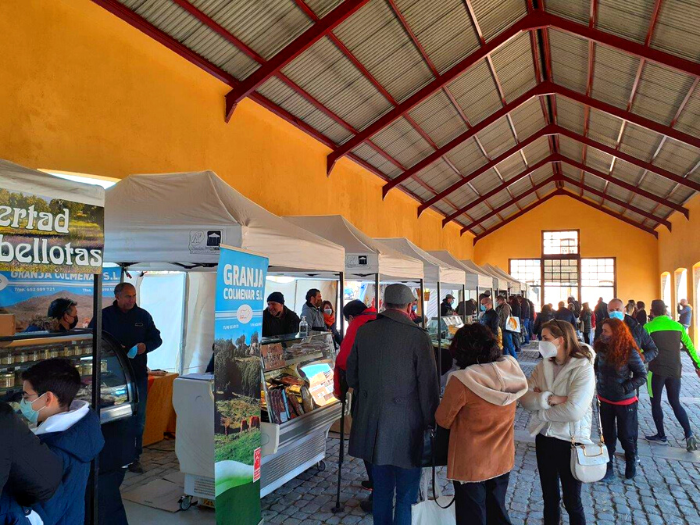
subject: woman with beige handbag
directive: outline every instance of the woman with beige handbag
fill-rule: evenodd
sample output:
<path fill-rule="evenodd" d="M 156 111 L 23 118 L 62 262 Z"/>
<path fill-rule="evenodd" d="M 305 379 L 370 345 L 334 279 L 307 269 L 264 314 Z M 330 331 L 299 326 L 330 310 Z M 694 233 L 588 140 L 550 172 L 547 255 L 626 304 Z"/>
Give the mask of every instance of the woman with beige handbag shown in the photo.
<path fill-rule="evenodd" d="M 544 503 L 544 525 L 556 525 L 560 524 L 560 501 L 562 497 L 572 525 L 584 525 L 586 521 L 581 498 L 582 481 L 594 481 L 604 476 L 607 459 L 607 450 L 603 444 L 595 444 L 591 441 L 592 403 L 595 392 L 594 353 L 591 347 L 579 342 L 572 324 L 553 320 L 543 325 L 539 350 L 543 358 L 528 380 L 529 390 L 520 400 L 523 407 L 534 412 L 528 430 L 536 439 L 536 452 Z"/>

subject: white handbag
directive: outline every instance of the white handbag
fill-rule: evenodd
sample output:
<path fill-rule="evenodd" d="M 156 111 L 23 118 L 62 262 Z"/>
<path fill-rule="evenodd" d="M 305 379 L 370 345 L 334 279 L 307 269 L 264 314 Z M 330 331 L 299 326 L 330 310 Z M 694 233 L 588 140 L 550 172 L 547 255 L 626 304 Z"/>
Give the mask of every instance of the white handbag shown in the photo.
<path fill-rule="evenodd" d="M 590 445 L 577 444 L 573 435 L 571 439 L 572 443 L 571 456 L 571 469 L 573 477 L 577 480 L 584 483 L 589 483 L 598 482 L 605 476 L 609 459 L 608 449 L 605 444 L 600 416 L 600 402 L 595 394 L 598 410 L 597 419 L 600 437 L 599 443 Z"/>
<path fill-rule="evenodd" d="M 455 508 L 452 504 L 454 503 L 454 497 L 446 496 L 442 496 L 439 485 L 435 481 L 435 472 L 433 467 L 433 499 L 428 499 L 428 476 L 423 468 L 421 483 L 421 500 L 412 506 L 412 525 L 455 525 L 456 521 Z"/>

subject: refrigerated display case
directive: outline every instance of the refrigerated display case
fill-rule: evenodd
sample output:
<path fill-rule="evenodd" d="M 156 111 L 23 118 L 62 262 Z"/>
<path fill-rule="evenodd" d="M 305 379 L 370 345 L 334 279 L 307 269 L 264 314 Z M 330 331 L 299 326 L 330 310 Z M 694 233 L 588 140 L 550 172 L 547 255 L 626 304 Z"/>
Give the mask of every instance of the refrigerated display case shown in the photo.
<path fill-rule="evenodd" d="M 262 397 L 262 445 L 261 496 L 265 496 L 314 465 L 321 470 L 325 469 L 326 439 L 331 426 L 341 415 L 341 404 L 333 395 L 333 375 L 336 351 L 331 333 L 312 332 L 307 338 L 297 334 L 271 338 L 263 338 L 261 342 L 261 356 L 263 368 Z"/>
<path fill-rule="evenodd" d="M 91 330 L 77 330 L 67 333 L 34 332 L 17 334 L 11 337 L 0 337 L 0 401 L 18 402 L 22 392 L 21 373 L 36 363 L 49 358 L 64 358 L 70 360 L 80 373 L 83 385 L 75 398 L 92 402 L 93 358 L 93 334 Z M 120 345 L 106 333 L 102 338 L 102 347 L 100 359 L 100 419 L 103 424 L 131 417 L 136 408 L 136 394 L 131 366 Z"/>

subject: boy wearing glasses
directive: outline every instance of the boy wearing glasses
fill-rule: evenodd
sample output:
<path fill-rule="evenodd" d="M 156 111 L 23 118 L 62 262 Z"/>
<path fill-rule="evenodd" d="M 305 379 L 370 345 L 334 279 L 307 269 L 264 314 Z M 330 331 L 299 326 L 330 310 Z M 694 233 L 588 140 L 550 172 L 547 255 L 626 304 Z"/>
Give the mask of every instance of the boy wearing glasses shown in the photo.
<path fill-rule="evenodd" d="M 68 525 L 84 523 L 85 495 L 91 462 L 100 452 L 104 445 L 99 418 L 86 401 L 74 400 L 81 385 L 80 374 L 67 359 L 49 359 L 40 362 L 23 372 L 23 395 L 19 410 L 30 424 L 36 425 L 32 432 L 63 462 L 63 474 L 61 484 L 52 498 L 33 507 L 45 524 Z"/>

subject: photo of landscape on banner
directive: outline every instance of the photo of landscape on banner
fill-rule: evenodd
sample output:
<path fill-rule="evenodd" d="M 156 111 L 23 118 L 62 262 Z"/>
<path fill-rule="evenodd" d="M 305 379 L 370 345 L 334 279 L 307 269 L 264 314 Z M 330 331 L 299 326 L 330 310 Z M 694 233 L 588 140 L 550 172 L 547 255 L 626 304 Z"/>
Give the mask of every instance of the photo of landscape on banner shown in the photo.
<path fill-rule="evenodd" d="M 22 332 L 31 324 L 36 324 L 37 319 L 46 317 L 50 303 L 59 298 L 67 298 L 75 302 L 78 313 L 78 328 L 86 328 L 93 316 L 93 292 L 94 278 L 93 274 L 75 273 L 57 273 L 26 271 L 0 271 L 0 313 L 9 313 L 15 316 L 16 333 Z M 103 278 L 102 294 L 104 306 L 110 304 L 114 299 L 114 288 L 120 281 L 121 268 L 104 268 L 102 272 Z"/>
<path fill-rule="evenodd" d="M 20 270 L 54 273 L 100 273 L 103 261 L 104 231 L 104 208 L 81 203 L 0 189 L 0 271 Z"/>
<path fill-rule="evenodd" d="M 261 522 L 260 491 L 261 434 L 260 423 L 261 369 L 260 346 L 265 283 L 268 266 L 267 258 L 222 245 L 217 273 L 215 313 L 215 435 L 215 484 L 217 525 L 256 525 Z"/>

